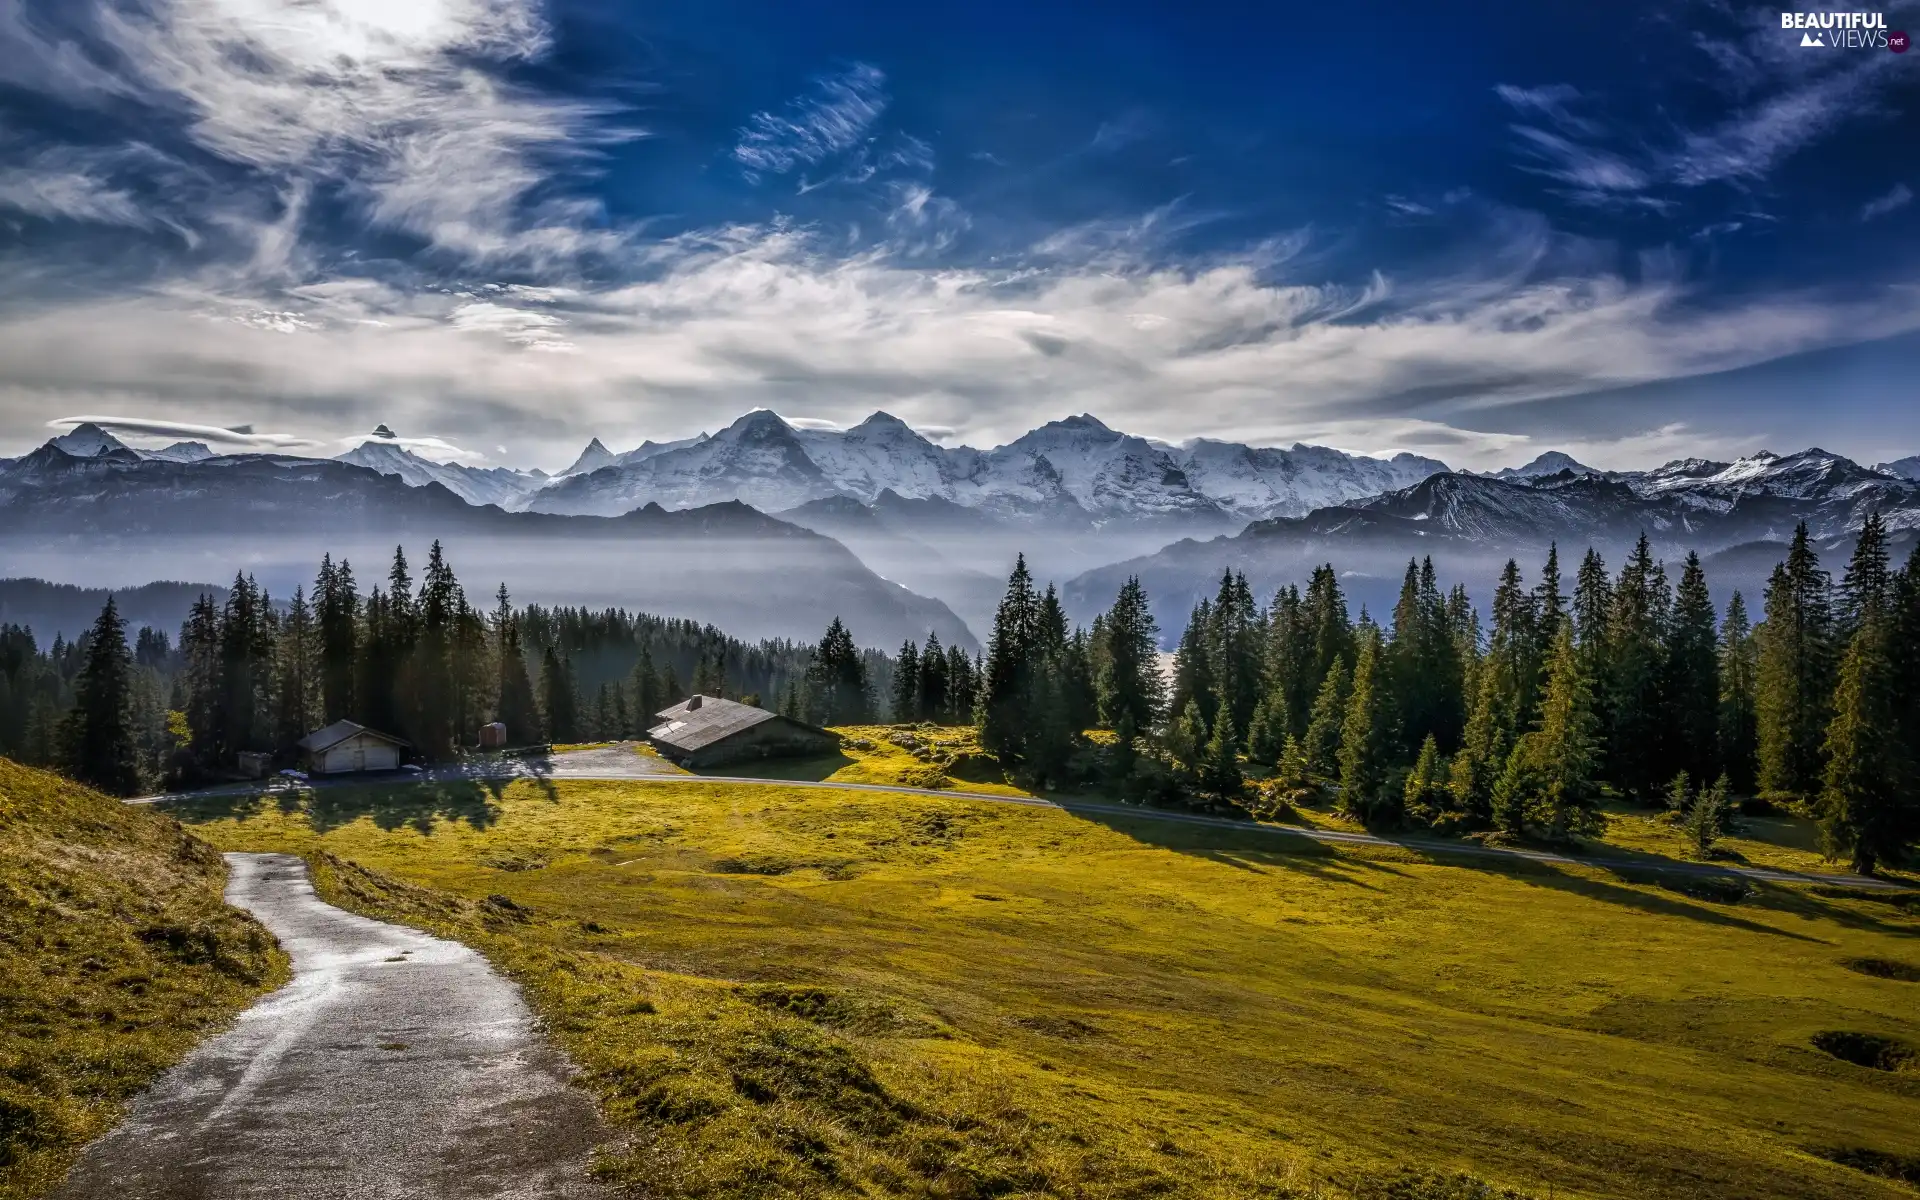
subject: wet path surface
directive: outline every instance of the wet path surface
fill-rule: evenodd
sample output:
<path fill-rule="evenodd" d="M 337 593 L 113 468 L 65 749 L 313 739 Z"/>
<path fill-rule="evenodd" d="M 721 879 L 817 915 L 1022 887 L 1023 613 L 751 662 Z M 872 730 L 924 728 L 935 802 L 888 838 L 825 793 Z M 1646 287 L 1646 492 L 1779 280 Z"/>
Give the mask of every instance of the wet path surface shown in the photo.
<path fill-rule="evenodd" d="M 564 1057 L 541 1039 L 517 990 L 468 947 L 344 912 L 316 898 L 301 859 L 283 855 L 229 854 L 228 901 L 253 913 L 293 956 L 294 980 L 243 1014 L 233 1028 L 200 1046 L 138 1098 L 122 1124 L 85 1150 L 58 1199 L 181 1200 L 357 1200 L 602 1197 L 586 1175 L 591 1149 L 610 1137 L 586 1094 L 570 1086 Z"/>

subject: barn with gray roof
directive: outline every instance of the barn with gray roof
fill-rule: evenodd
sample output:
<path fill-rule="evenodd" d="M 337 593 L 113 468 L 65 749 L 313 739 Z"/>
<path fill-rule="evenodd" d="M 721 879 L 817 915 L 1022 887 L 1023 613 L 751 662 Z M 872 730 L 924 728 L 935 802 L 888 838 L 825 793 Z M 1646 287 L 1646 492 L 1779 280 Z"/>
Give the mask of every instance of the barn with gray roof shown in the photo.
<path fill-rule="evenodd" d="M 810 756 L 831 753 L 839 744 L 838 737 L 825 729 L 744 703 L 710 696 L 696 695 L 656 714 L 657 724 L 648 730 L 647 740 L 666 757 L 687 767 L 706 767 L 765 758 Z"/>

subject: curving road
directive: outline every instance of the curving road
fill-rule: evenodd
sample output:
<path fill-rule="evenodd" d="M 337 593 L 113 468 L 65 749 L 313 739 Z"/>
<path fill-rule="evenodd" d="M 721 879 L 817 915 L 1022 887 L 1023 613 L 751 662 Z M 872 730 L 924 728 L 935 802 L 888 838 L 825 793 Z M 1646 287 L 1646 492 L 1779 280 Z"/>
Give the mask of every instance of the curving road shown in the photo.
<path fill-rule="evenodd" d="M 1397 847 L 1427 854 L 1649 872 L 1699 878 L 1736 876 L 1769 883 L 1837 885 L 1869 890 L 1908 891 L 1904 884 L 1847 873 L 1797 872 L 1767 868 L 1643 859 L 1576 856 L 1547 851 L 1488 847 L 1468 843 L 1292 825 L 1281 825 L 1116 804 L 1003 796 L 983 793 L 833 781 L 797 781 L 691 774 L 660 759 L 638 753 L 625 744 L 539 756 L 507 757 L 372 777 L 316 779 L 302 786 L 324 788 L 439 781 L 516 779 L 702 783 L 860 791 L 972 800 L 1052 809 L 1097 817 L 1220 828 L 1240 833 L 1303 838 L 1326 844 Z M 161 804 L 209 796 L 254 794 L 264 790 L 257 784 L 130 800 L 135 804 Z"/>
<path fill-rule="evenodd" d="M 56 1196 L 60 1200 L 578 1200 L 606 1194 L 587 1175 L 590 1151 L 611 1138 L 587 1095 L 571 1086 L 564 1056 L 544 1042 L 516 988 L 466 946 L 345 912 L 316 898 L 302 860 L 281 854 L 229 854 L 228 901 L 253 913 L 292 955 L 293 981 L 244 1013 L 232 1029 L 204 1043 L 137 1098 L 124 1122 L 88 1147 Z"/>

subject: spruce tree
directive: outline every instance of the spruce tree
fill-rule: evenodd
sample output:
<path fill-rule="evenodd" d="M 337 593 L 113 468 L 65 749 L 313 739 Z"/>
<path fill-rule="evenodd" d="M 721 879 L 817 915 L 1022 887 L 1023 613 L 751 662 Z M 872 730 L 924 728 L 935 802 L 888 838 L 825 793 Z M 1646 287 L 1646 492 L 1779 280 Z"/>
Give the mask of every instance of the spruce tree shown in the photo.
<path fill-rule="evenodd" d="M 1237 759 L 1239 740 L 1234 725 L 1231 705 L 1224 703 L 1218 706 L 1215 719 L 1201 758 L 1201 789 L 1208 794 L 1222 799 L 1239 800 L 1245 791 L 1244 778 Z"/>
<path fill-rule="evenodd" d="M 1398 822 L 1401 797 L 1388 786 L 1388 770 L 1392 747 L 1392 732 L 1389 726 L 1391 700 L 1381 666 L 1381 647 L 1378 635 L 1363 636 L 1342 726 L 1339 754 L 1342 811 L 1370 822 L 1388 824 Z"/>
<path fill-rule="evenodd" d="M 1667 776 L 1673 742 L 1664 695 L 1671 600 L 1664 570 L 1653 558 L 1648 538 L 1643 532 L 1616 582 L 1608 626 L 1610 745 L 1609 775 L 1620 791 L 1654 803 Z"/>
<path fill-rule="evenodd" d="M 1796 530 L 1785 561 L 1776 566 L 1766 590 L 1765 619 L 1756 634 L 1758 646 L 1757 667 L 1758 784 L 1762 792 L 1811 799 L 1823 789 L 1824 765 L 1823 746 L 1832 709 L 1834 652 L 1829 576 L 1821 569 L 1804 521 Z"/>
<path fill-rule="evenodd" d="M 1550 649 L 1557 637 L 1560 623 L 1568 617 L 1566 599 L 1562 592 L 1562 578 L 1556 542 L 1551 543 L 1540 581 L 1533 590 L 1533 608 L 1536 640 L 1542 656 Z"/>
<path fill-rule="evenodd" d="M 1554 840 L 1599 833 L 1605 828 L 1600 806 L 1601 751 L 1590 686 L 1571 629 L 1563 623 L 1547 668 L 1547 686 L 1541 704 L 1538 728 L 1518 741 L 1494 790 L 1493 804 L 1495 821 L 1513 833 L 1531 824 Z"/>
<path fill-rule="evenodd" d="M 1198 772 L 1210 735 L 1206 720 L 1199 706 L 1198 698 L 1190 698 L 1179 716 L 1173 721 L 1166 734 L 1166 750 L 1176 765 Z"/>
<path fill-rule="evenodd" d="M 542 704 L 544 711 L 547 741 L 556 744 L 574 743 L 581 739 L 578 697 L 570 665 L 549 645 L 543 653 L 541 679 Z"/>
<path fill-rule="evenodd" d="M 1697 856 L 1703 859 L 1712 857 L 1715 844 L 1725 834 L 1730 815 L 1730 778 L 1724 773 L 1719 776 L 1714 784 L 1701 790 L 1686 815 L 1685 827 Z"/>
<path fill-rule="evenodd" d="M 1448 806 L 1450 795 L 1447 784 L 1446 764 L 1442 761 L 1436 737 L 1427 735 L 1413 766 L 1406 779 L 1403 791 L 1403 809 L 1409 819 L 1424 824 L 1431 824 Z"/>
<path fill-rule="evenodd" d="M 201 768 L 216 764 L 219 752 L 222 673 L 220 649 L 220 613 L 211 595 L 202 594 L 193 605 L 181 631 L 180 644 L 185 666 L 184 693 L 182 706 L 189 734 L 188 745 L 190 756 Z"/>
<path fill-rule="evenodd" d="M 276 748 L 283 753 L 290 753 L 298 741 L 321 726 L 318 719 L 322 693 L 319 632 L 302 588 L 297 587 L 278 638 L 276 672 Z"/>
<path fill-rule="evenodd" d="M 1338 773 L 1340 741 L 1346 713 L 1350 681 L 1344 657 L 1336 655 L 1315 697 L 1302 747 L 1308 768 L 1314 775 L 1332 777 Z"/>
<path fill-rule="evenodd" d="M 1198 703 L 1204 717 L 1210 722 L 1219 696 L 1218 683 L 1210 652 L 1211 648 L 1210 628 L 1214 623 L 1213 604 L 1203 599 L 1193 610 L 1174 652 L 1169 704 L 1172 711 L 1183 712 L 1190 701 Z"/>
<path fill-rule="evenodd" d="M 1147 597 L 1137 577 L 1130 577 L 1120 590 L 1114 604 L 1099 623 L 1098 673 L 1095 682 L 1099 721 L 1104 727 L 1117 729 L 1124 715 L 1135 730 L 1149 730 L 1158 723 L 1165 700 L 1165 688 L 1158 664 L 1158 628 L 1152 616 Z"/>
<path fill-rule="evenodd" d="M 1256 704 L 1247 738 L 1247 756 L 1251 762 L 1264 765 L 1270 765 L 1276 762 L 1284 747 L 1285 740 L 1291 735 L 1287 732 L 1284 716 L 1276 717 L 1269 707 L 1269 701 L 1263 698 Z"/>
<path fill-rule="evenodd" d="M 845 625 L 835 616 L 815 650 L 809 670 L 809 685 L 816 723 L 822 725 L 859 725 L 872 721 L 872 699 L 864 660 Z"/>
<path fill-rule="evenodd" d="M 890 694 L 890 719 L 896 723 L 913 723 L 920 720 L 921 668 L 919 648 L 911 638 L 903 643 L 896 659 Z"/>
<path fill-rule="evenodd" d="M 1756 701 L 1758 682 L 1757 650 L 1743 597 L 1736 591 L 1730 598 L 1721 631 L 1718 652 L 1719 682 L 1718 742 L 1730 787 L 1741 795 L 1753 794 L 1757 772 L 1757 724 Z"/>
<path fill-rule="evenodd" d="M 644 642 L 640 646 L 635 664 L 630 672 L 628 689 L 632 698 L 633 718 L 637 733 L 642 736 L 655 725 L 657 714 L 668 706 L 659 674 L 655 667 L 650 645 Z M 784 715 L 804 719 L 804 704 L 799 704 L 792 713 L 782 710 Z M 790 683 L 790 689 L 797 689 L 797 682 Z"/>
<path fill-rule="evenodd" d="M 350 565 L 345 558 L 335 567 L 329 555 L 323 557 L 313 596 L 314 614 L 319 641 L 321 709 L 317 719 L 323 725 L 353 716 L 357 711 L 354 693 L 356 662 L 359 656 L 360 603 Z"/>
<path fill-rule="evenodd" d="M 917 684 L 916 708 L 922 720 L 940 723 L 947 721 L 950 708 L 948 689 L 949 667 L 947 653 L 936 633 L 930 632 L 923 652 L 920 657 Z"/>
<path fill-rule="evenodd" d="M 987 752 L 1007 763 L 1016 762 L 1023 756 L 1031 729 L 1031 698 L 1040 632 L 1040 602 L 1022 554 L 1009 578 L 1007 590 L 996 611 L 983 674 L 976 697 L 981 744 Z"/>
<path fill-rule="evenodd" d="M 1493 817 L 1493 789 L 1504 772 L 1516 735 L 1509 707 L 1505 700 L 1503 682 L 1497 670 L 1483 670 L 1472 711 L 1464 733 L 1461 749 L 1452 759 L 1448 786 L 1455 805 L 1472 819 L 1487 820 Z"/>
<path fill-rule="evenodd" d="M 1688 553 L 1667 633 L 1665 676 L 1662 689 L 1671 752 L 1665 765 L 1687 772 L 1694 780 L 1705 781 L 1721 774 L 1723 761 L 1719 737 L 1721 694 L 1718 639 L 1715 613 L 1698 554 Z"/>
<path fill-rule="evenodd" d="M 125 623 L 111 594 L 82 644 L 82 665 L 74 680 L 75 703 L 61 729 L 64 771 L 72 777 L 112 796 L 134 795 L 140 788 L 139 762 L 132 719 L 133 660 L 125 638 Z"/>
<path fill-rule="evenodd" d="M 520 745 L 539 740 L 541 736 L 541 723 L 518 626 L 504 581 L 496 594 L 497 604 L 493 620 L 496 672 L 494 719 L 506 727 L 506 737 L 510 744 Z"/>
<path fill-rule="evenodd" d="M 1876 511 L 1867 516 L 1839 588 L 1835 608 L 1835 635 L 1838 642 L 1847 642 L 1858 629 L 1876 616 L 1891 611 L 1895 595 L 1895 575 L 1891 568 L 1886 529 L 1880 514 Z"/>
<path fill-rule="evenodd" d="M 1288 585 L 1280 589 L 1270 605 L 1266 621 L 1265 684 L 1269 720 L 1275 722 L 1282 738 L 1303 736 L 1321 678 L 1313 675 L 1315 656 L 1312 632 L 1298 588 Z"/>
<path fill-rule="evenodd" d="M 1871 876 L 1880 865 L 1902 861 L 1919 833 L 1906 759 L 1912 748 L 1896 744 L 1895 689 L 1888 621 L 1866 609 L 1867 621 L 1855 632 L 1844 655 L 1833 700 L 1833 718 L 1826 731 L 1824 785 L 1820 798 L 1821 828 L 1831 855 L 1848 854 L 1853 871 Z"/>
<path fill-rule="evenodd" d="M 1308 676 L 1316 692 L 1338 657 L 1351 665 L 1355 660 L 1354 630 L 1336 572 L 1330 563 L 1314 569 L 1303 602 L 1303 618 L 1312 641 L 1313 657 Z"/>

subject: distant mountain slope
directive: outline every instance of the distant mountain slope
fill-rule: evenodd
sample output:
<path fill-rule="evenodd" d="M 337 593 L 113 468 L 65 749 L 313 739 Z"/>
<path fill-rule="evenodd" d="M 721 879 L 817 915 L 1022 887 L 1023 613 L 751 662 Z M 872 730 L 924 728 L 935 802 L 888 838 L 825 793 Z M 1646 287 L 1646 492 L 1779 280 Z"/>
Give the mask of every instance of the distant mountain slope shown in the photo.
<path fill-rule="evenodd" d="M 1261 593 L 1304 578 L 1314 566 L 1330 561 L 1341 572 L 1353 599 L 1386 619 L 1407 560 L 1430 555 L 1450 582 L 1464 582 L 1483 605 L 1504 560 L 1515 556 L 1532 577 L 1551 543 L 1558 543 L 1568 587 L 1579 556 L 1592 545 L 1616 568 L 1625 549 L 1644 531 L 1660 556 L 1675 565 L 1689 549 L 1716 556 L 1720 575 L 1709 578 L 1719 596 L 1738 586 L 1756 602 L 1764 579 L 1796 524 L 1805 519 L 1813 535 L 1837 555 L 1846 549 L 1869 512 L 1877 511 L 1903 543 L 1920 530 L 1920 485 L 1867 470 L 1843 458 L 1814 450 L 1791 456 L 1760 455 L 1732 464 L 1683 461 L 1649 472 L 1607 476 L 1560 474 L 1529 482 L 1460 474 L 1437 475 L 1407 489 L 1298 517 L 1256 522 L 1233 537 L 1182 541 L 1149 555 L 1101 567 L 1074 578 L 1063 590 L 1071 611 L 1084 620 L 1107 605 L 1126 578 L 1137 574 L 1147 589 L 1164 632 L 1178 632 L 1194 602 L 1210 593 L 1224 569 L 1243 570 Z"/>
<path fill-rule="evenodd" d="M 431 483 L 439 483 L 470 504 L 514 507 L 523 498 L 546 482 L 545 477 L 501 468 L 476 468 L 457 463 L 438 463 L 415 454 L 396 443 L 368 439 L 353 450 L 338 456 L 337 460 L 399 478 L 408 485 L 418 487 Z"/>
<path fill-rule="evenodd" d="M 185 574 L 224 579 L 239 567 L 257 574 L 279 596 L 311 580 L 323 551 L 354 562 L 364 591 L 383 578 L 395 544 L 404 542 L 417 567 L 433 538 L 443 539 L 451 561 L 479 603 L 503 579 L 521 601 L 617 606 L 714 622 L 738 636 L 816 639 L 834 615 L 844 618 L 862 644 L 888 648 L 936 629 L 944 641 L 974 648 L 972 632 L 945 605 L 879 578 L 838 542 L 733 503 L 668 513 L 656 505 L 615 518 L 557 516 L 470 505 L 438 482 L 419 487 L 344 462 L 259 455 L 223 456 L 194 465 L 142 460 L 124 449 L 82 459 L 46 445 L 0 473 L 0 559 L 16 572 L 94 586 Z"/>
<path fill-rule="evenodd" d="M 92 624 L 111 593 L 130 633 L 146 626 L 164 631 L 170 639 L 175 638 L 193 603 L 203 594 L 211 594 L 217 603 L 225 604 L 229 589 L 218 585 L 165 581 L 118 589 L 80 587 L 38 579 L 0 578 L 0 622 L 26 626 L 44 649 L 57 635 L 72 641 Z"/>
<path fill-rule="evenodd" d="M 1506 468 L 1490 473 L 1493 478 L 1512 481 L 1527 481 L 1555 475 L 1565 471 L 1577 474 L 1600 474 L 1595 469 L 1585 466 L 1565 453 L 1549 450 L 1523 466 Z"/>

